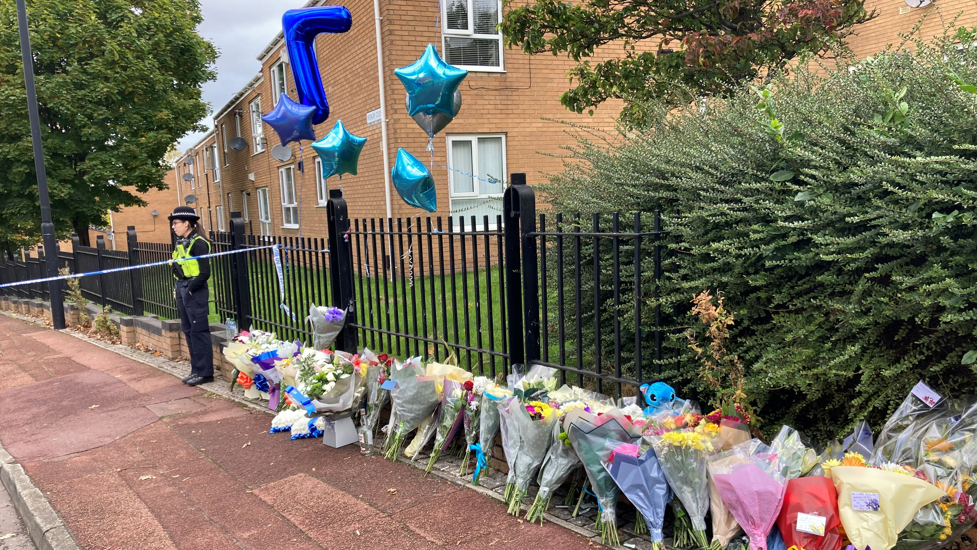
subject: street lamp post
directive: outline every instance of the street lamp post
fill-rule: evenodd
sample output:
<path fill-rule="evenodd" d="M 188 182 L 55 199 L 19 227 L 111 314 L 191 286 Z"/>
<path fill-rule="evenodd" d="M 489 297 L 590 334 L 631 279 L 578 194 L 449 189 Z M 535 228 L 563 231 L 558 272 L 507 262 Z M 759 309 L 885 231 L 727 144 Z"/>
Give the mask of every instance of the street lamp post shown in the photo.
<path fill-rule="evenodd" d="M 23 63 L 36 173 L 41 210 L 43 243 L 46 252 L 45 257 L 48 277 L 56 277 L 58 273 L 58 257 L 54 226 L 52 221 L 43 150 L 33 70 L 33 60 L 29 42 L 28 25 L 25 0 L 17 0 L 19 35 Z M 65 321 L 61 282 L 56 280 L 49 283 L 51 310 L 54 328 L 60 330 L 65 328 Z"/>

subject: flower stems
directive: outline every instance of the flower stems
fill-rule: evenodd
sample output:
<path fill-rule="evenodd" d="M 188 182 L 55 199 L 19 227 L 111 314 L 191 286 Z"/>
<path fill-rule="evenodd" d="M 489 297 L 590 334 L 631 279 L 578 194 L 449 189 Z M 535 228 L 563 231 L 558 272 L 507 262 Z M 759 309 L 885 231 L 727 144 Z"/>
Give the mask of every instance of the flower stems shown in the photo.
<path fill-rule="evenodd" d="M 589 483 L 589 477 L 584 483 L 572 515 L 575 519 L 579 513 L 579 510 L 585 495 L 586 495 L 586 489 Z"/>
<path fill-rule="evenodd" d="M 389 441 L 385 455 L 385 458 L 392 461 L 395 461 L 403 441 L 403 429 L 404 425 L 401 423 L 393 436 Z"/>
<path fill-rule="evenodd" d="M 443 450 L 443 447 L 436 447 L 432 451 L 430 456 L 429 461 L 425 470 L 425 474 L 429 473 L 440 456 Z"/>
<path fill-rule="evenodd" d="M 470 462 L 470 449 L 466 449 L 460 467 L 459 472 L 459 476 L 463 477 L 467 475 Z"/>
<path fill-rule="evenodd" d="M 521 511 L 522 502 L 527 494 L 513 485 L 513 491 L 509 503 L 508 514 L 519 517 Z"/>
<path fill-rule="evenodd" d="M 615 521 L 604 521 L 602 513 L 599 513 L 596 522 L 595 527 L 601 532 L 601 543 L 610 546 L 620 546 L 620 542 Z"/>
<path fill-rule="evenodd" d="M 542 526 L 543 524 L 543 515 L 549 508 L 552 496 L 543 499 L 538 492 L 536 497 L 526 516 L 526 520 L 533 524 L 537 518 Z"/>
<path fill-rule="evenodd" d="M 646 522 L 641 512 L 636 512 L 636 519 L 634 529 L 634 533 L 640 535 L 648 533 Z"/>

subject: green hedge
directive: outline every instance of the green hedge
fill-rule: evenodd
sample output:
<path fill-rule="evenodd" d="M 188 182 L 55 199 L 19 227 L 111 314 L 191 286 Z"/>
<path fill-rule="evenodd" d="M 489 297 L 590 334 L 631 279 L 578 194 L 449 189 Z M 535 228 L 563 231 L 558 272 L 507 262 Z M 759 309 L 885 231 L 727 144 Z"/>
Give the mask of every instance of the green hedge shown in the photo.
<path fill-rule="evenodd" d="M 798 71 L 768 83 L 770 101 L 757 108 L 762 91 L 746 86 L 728 98 L 691 102 L 688 109 L 652 105 L 657 117 L 646 130 L 611 140 L 582 140 L 565 168 L 544 191 L 545 201 L 562 212 L 663 211 L 665 229 L 672 231 L 666 277 L 666 304 L 686 303 L 702 289 L 721 290 L 737 319 L 730 348 L 747 364 L 747 387 L 769 432 L 786 422 L 821 441 L 841 434 L 858 419 L 868 418 L 877 428 L 920 378 L 945 395 L 977 393 L 975 370 L 960 363 L 965 353 L 976 347 L 977 264 L 974 209 L 977 199 L 977 50 L 973 31 L 965 28 L 934 43 L 911 43 L 849 66 Z M 685 393 L 696 391 L 704 402 L 711 395 L 691 361 L 686 369 L 672 374 Z M 683 338 L 676 337 L 671 345 L 684 350 Z"/>

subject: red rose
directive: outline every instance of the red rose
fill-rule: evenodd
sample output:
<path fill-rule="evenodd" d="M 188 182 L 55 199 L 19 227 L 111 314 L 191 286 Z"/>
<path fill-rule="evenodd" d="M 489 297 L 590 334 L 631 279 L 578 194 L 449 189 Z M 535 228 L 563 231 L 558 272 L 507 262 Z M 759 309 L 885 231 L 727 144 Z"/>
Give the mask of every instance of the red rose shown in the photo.
<path fill-rule="evenodd" d="M 463 386 L 465 391 L 472 391 L 474 386 L 472 381 L 466 381 Z"/>

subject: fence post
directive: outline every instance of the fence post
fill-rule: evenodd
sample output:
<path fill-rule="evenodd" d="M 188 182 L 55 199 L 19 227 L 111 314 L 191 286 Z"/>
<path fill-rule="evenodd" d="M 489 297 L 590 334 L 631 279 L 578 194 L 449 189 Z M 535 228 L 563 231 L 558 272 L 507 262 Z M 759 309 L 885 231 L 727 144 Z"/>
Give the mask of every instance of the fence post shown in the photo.
<path fill-rule="evenodd" d="M 45 265 L 45 255 L 43 245 L 38 245 L 37 249 L 38 267 L 38 272 L 39 278 L 45 278 L 45 273 L 43 267 Z M 36 290 L 36 298 L 45 299 L 45 289 L 47 285 L 39 283 Z"/>
<path fill-rule="evenodd" d="M 137 269 L 132 269 L 129 271 L 132 300 L 133 316 L 142 316 L 144 313 L 144 304 L 143 299 L 141 270 Z M 129 266 L 134 267 L 140 265 L 139 252 L 137 242 L 137 234 L 134 226 L 128 226 L 126 234 L 127 236 L 127 246 Z"/>
<path fill-rule="evenodd" d="M 98 235 L 96 239 L 97 267 L 97 271 L 101 272 L 105 269 L 103 257 L 103 252 L 105 249 L 105 243 L 104 236 Z M 106 288 L 103 274 L 98 274 L 99 287 L 99 291 L 98 295 L 102 303 L 98 305 L 102 306 L 103 310 L 107 303 L 106 296 Z"/>
<path fill-rule="evenodd" d="M 503 196 L 506 279 L 506 306 L 510 316 L 508 322 L 508 339 L 510 364 L 527 364 L 540 358 L 539 288 L 536 238 L 532 234 L 536 228 L 534 191 L 526 183 L 526 174 L 513 172 L 510 176 L 510 185 L 505 191 Z M 523 312 L 522 318 L 517 314 L 519 310 Z"/>
<path fill-rule="evenodd" d="M 247 260 L 247 253 L 233 254 L 231 262 L 232 295 L 235 305 L 238 329 L 242 331 L 250 330 L 251 306 L 249 275 Z M 231 250 L 246 250 L 247 240 L 245 234 L 245 224 L 240 212 L 232 212 L 230 216 L 231 230 Z"/>
<path fill-rule="evenodd" d="M 80 273 L 79 267 L 78 256 L 78 250 L 81 246 L 79 237 L 77 234 L 73 234 L 71 238 L 72 240 L 72 273 Z"/>
<path fill-rule="evenodd" d="M 336 307 L 347 308 L 346 322 L 337 339 L 336 348 L 352 353 L 357 352 L 357 330 L 350 325 L 356 322 L 352 256 L 352 250 L 348 234 L 350 227 L 346 201 L 341 190 L 330 190 L 330 196 L 327 205 L 328 238 L 330 259 L 330 275 L 333 301 Z"/>

